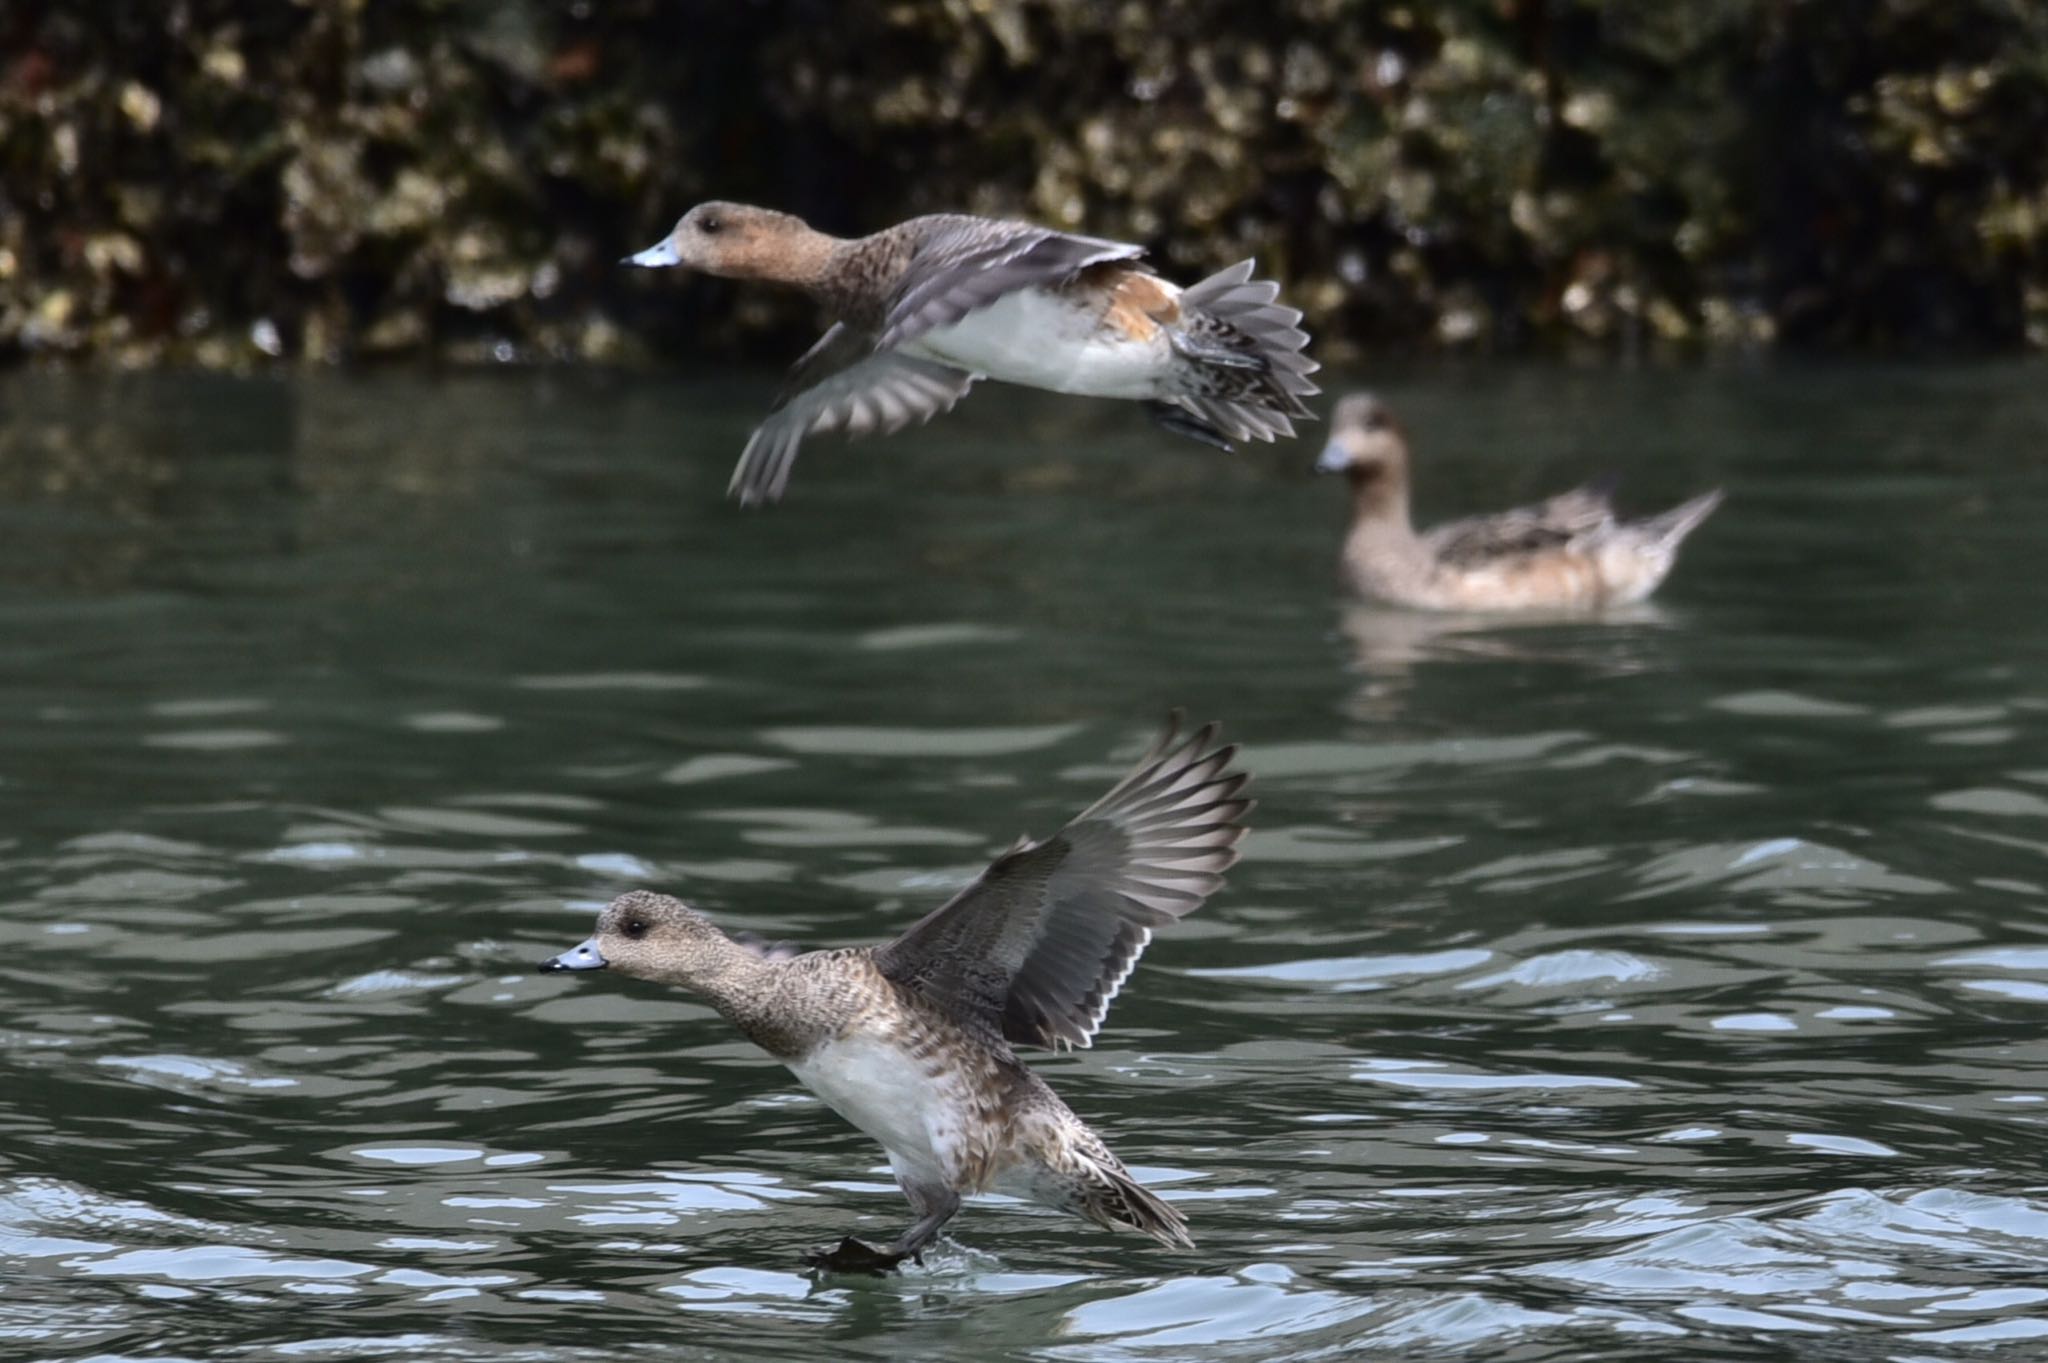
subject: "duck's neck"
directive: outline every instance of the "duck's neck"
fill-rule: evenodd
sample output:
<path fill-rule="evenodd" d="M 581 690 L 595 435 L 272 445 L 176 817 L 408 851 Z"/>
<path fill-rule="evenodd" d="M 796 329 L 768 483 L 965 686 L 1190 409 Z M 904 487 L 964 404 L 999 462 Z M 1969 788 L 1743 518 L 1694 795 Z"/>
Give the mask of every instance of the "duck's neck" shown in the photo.
<path fill-rule="evenodd" d="M 880 306 L 902 265 L 887 248 L 886 233 L 852 239 L 834 237 L 799 221 L 776 242 L 772 261 L 753 274 L 801 290 L 825 308 L 834 319 L 869 328 L 879 315 Z"/>
<path fill-rule="evenodd" d="M 816 1042 L 814 1022 L 802 976 L 789 974 L 789 961 L 768 959 L 752 949 L 722 938 L 720 944 L 706 955 L 687 981 L 677 981 L 704 997 L 716 1011 L 762 1049 L 785 1061 L 806 1053 Z"/>
<path fill-rule="evenodd" d="M 1406 478 L 1400 472 L 1381 469 L 1368 476 L 1354 476 L 1351 481 L 1352 499 L 1352 517 L 1349 538 L 1354 544 L 1368 544 L 1377 549 L 1403 549 L 1413 546 L 1417 538 L 1412 527 Z"/>
<path fill-rule="evenodd" d="M 838 280 L 843 273 L 842 258 L 849 247 L 858 244 L 819 231 L 800 223 L 789 237 L 777 245 L 776 278 L 800 289 L 829 306 L 835 302 Z"/>
<path fill-rule="evenodd" d="M 722 1013 L 730 1016 L 728 1001 L 749 999 L 756 993 L 769 964 L 763 957 L 720 933 L 702 943 L 692 955 L 687 969 L 670 975 L 661 981 L 678 986 L 703 997 Z"/>
<path fill-rule="evenodd" d="M 842 239 L 814 233 L 822 251 L 804 288 L 840 320 L 858 329 L 878 329 L 884 320 L 888 301 L 897 291 L 923 238 L 923 228 L 934 219 L 914 219 L 860 238 Z"/>

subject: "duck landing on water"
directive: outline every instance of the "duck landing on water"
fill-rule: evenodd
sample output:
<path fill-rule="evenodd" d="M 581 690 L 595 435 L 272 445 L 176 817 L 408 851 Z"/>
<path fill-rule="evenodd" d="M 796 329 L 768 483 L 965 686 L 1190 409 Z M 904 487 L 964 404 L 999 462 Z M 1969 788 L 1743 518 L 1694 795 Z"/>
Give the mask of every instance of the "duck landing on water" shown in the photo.
<path fill-rule="evenodd" d="M 674 898 L 642 890 L 623 894 L 602 911 L 592 938 L 540 964 L 543 971 L 613 970 L 698 993 L 850 1123 L 880 1143 L 917 1220 L 886 1249 L 850 1237 L 807 1255 L 807 1263 L 832 1271 L 881 1273 L 921 1254 L 970 1194 L 994 1190 L 1078 1214 L 1104 1227 L 1133 1227 L 1166 1246 L 1193 1247 L 1182 1215 L 1138 1183 L 1108 1147 L 1016 1054 L 1016 1047 L 1087 1047 L 1156 928 L 1192 912 L 1220 887 L 1244 831 L 1246 776 L 1231 769 L 1235 748 L 1217 745 L 1214 724 L 1182 737 L 1176 720 L 1121 782 L 1052 838 L 1021 842 L 990 865 L 977 881 L 893 940 L 877 946 L 803 953 L 744 944 Z"/>
<path fill-rule="evenodd" d="M 854 240 L 828 236 L 789 214 L 737 203 L 709 202 L 691 209 L 661 242 L 625 260 L 646 267 L 684 266 L 717 276 L 779 283 L 803 290 L 824 305 L 836 321 L 794 367 L 771 415 L 751 434 L 729 487 L 748 506 L 780 499 L 804 437 L 821 432 L 888 433 L 948 410 L 983 376 L 1061 393 L 1139 400 L 1164 428 L 1229 450 L 1233 440 L 1293 436 L 1292 420 L 1312 416 L 1302 399 L 1317 392 L 1298 311 L 1277 304 L 1278 284 L 1252 280 L 1248 259 L 1183 290 L 1144 267 L 1142 247 L 973 215 L 931 214 Z"/>
<path fill-rule="evenodd" d="M 1565 492 L 1538 504 L 1453 521 L 1419 533 L 1412 528 L 1409 506 L 1409 449 L 1404 432 L 1383 403 L 1367 393 L 1344 397 L 1333 413 L 1331 437 L 1316 464 L 1317 472 L 1345 474 L 1352 486 L 1353 519 L 1342 550 L 1341 569 L 1347 584 L 1362 596 L 1419 609 L 1461 611 L 1587 611 L 1642 602 L 1671 572 L 1680 543 L 1723 501 L 1721 490 L 1709 491 L 1657 516 L 1629 523 L 1617 520 L 1605 487 L 1589 486 Z"/>

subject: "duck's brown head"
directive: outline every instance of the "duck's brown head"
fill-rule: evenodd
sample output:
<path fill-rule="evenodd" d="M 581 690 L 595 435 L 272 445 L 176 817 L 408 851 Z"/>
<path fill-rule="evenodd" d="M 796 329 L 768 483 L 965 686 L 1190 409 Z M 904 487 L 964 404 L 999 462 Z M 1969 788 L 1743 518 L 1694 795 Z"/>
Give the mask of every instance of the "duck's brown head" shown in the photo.
<path fill-rule="evenodd" d="M 722 277 L 806 283 L 817 270 L 821 254 L 829 250 L 833 240 L 809 227 L 802 219 L 776 210 L 716 200 L 698 205 L 683 216 L 664 240 L 620 262 L 652 268 L 679 266 Z"/>
<path fill-rule="evenodd" d="M 1405 434 L 1387 406 L 1371 393 L 1357 393 L 1344 397 L 1333 410 L 1331 435 L 1314 466 L 1318 473 L 1345 473 L 1354 483 L 1399 482 L 1406 476 L 1408 450 Z"/>
<path fill-rule="evenodd" d="M 730 938 L 702 914 L 669 895 L 637 889 L 617 897 L 600 913 L 594 934 L 578 946 L 539 963 L 542 972 L 613 969 L 630 976 L 699 989 L 722 974 L 739 956 L 756 956 Z"/>

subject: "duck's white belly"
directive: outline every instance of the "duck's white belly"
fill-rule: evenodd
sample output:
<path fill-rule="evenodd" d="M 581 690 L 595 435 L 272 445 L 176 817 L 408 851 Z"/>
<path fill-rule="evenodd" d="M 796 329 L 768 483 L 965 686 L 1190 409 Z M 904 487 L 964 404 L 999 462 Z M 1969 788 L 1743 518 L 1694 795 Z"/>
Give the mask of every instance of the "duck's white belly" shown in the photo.
<path fill-rule="evenodd" d="M 1105 309 L 1078 305 L 1070 296 L 1029 289 L 1009 294 L 947 326 L 933 329 L 903 348 L 907 352 L 922 355 L 996 379 L 1058 392 L 1126 399 L 1163 397 L 1173 355 L 1162 331 L 1140 341 L 1105 321 Z"/>
<path fill-rule="evenodd" d="M 945 1178 L 954 1164 L 956 1121 L 948 1087 L 932 1077 L 902 1049 L 872 1036 L 857 1034 L 821 1045 L 804 1059 L 786 1062 L 797 1079 L 845 1119 L 914 1169 Z"/>

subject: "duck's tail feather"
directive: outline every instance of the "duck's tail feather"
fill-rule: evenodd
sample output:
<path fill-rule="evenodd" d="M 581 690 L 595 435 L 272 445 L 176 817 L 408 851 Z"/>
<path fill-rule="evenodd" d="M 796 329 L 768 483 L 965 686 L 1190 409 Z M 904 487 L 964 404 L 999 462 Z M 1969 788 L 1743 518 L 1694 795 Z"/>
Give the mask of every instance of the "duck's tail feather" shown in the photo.
<path fill-rule="evenodd" d="M 1085 1188 L 1076 1210 L 1106 1228 L 1127 1227 L 1138 1230 L 1168 1248 L 1194 1249 L 1194 1242 L 1184 1217 L 1174 1208 L 1138 1183 L 1114 1157 L 1098 1161 L 1089 1160 Z"/>
<path fill-rule="evenodd" d="M 1320 366 L 1303 353 L 1310 336 L 1299 325 L 1301 312 L 1276 302 L 1280 286 L 1271 280 L 1252 280 L 1253 262 L 1248 258 L 1189 287 L 1180 295 L 1181 324 L 1172 335 L 1175 350 L 1184 360 L 1188 391 L 1170 399 L 1230 438 L 1267 440 L 1295 434 L 1291 419 L 1313 416 L 1303 399 L 1321 391 L 1309 377 Z"/>
<path fill-rule="evenodd" d="M 1234 452 L 1235 447 L 1225 432 L 1195 413 L 1192 409 L 1171 401 L 1148 401 L 1144 405 L 1148 413 L 1156 423 L 1166 430 L 1210 445 L 1227 453 Z"/>
<path fill-rule="evenodd" d="M 1645 519 L 1634 527 L 1653 545 L 1668 552 L 1675 552 L 1684 539 L 1704 521 L 1725 499 L 1722 489 L 1714 489 L 1656 516 Z"/>

